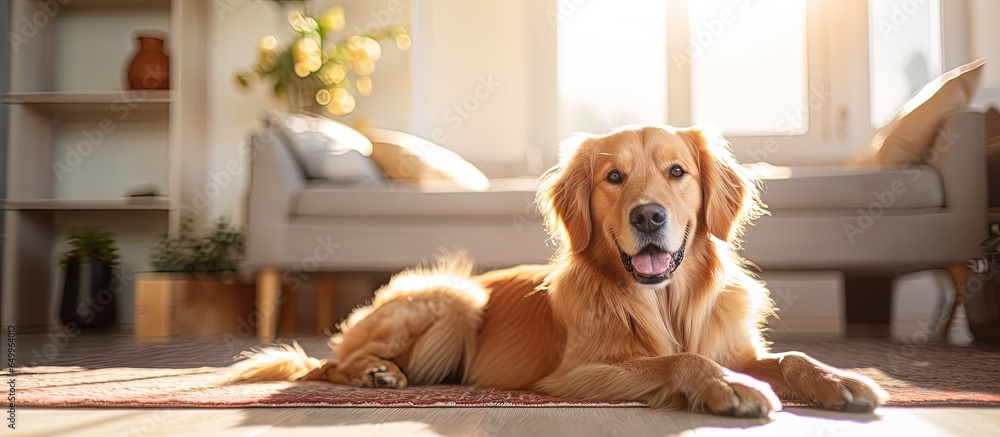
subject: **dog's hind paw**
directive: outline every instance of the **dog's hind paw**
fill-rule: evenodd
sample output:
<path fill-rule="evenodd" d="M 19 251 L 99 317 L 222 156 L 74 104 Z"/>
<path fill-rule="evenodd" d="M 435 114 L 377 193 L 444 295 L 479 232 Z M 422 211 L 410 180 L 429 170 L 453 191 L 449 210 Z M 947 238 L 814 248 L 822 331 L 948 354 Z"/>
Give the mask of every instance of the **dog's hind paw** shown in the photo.
<path fill-rule="evenodd" d="M 363 386 L 377 388 L 386 388 L 399 389 L 406 388 L 407 384 L 407 380 L 404 374 L 395 365 L 390 363 L 390 366 L 384 365 L 368 369 L 365 373 L 368 376 Z"/>
<path fill-rule="evenodd" d="M 349 385 L 358 387 L 377 388 L 388 388 L 399 389 L 406 388 L 408 384 L 408 380 L 399 367 L 391 361 L 372 356 L 367 356 L 349 362 L 339 369 L 349 378 Z"/>

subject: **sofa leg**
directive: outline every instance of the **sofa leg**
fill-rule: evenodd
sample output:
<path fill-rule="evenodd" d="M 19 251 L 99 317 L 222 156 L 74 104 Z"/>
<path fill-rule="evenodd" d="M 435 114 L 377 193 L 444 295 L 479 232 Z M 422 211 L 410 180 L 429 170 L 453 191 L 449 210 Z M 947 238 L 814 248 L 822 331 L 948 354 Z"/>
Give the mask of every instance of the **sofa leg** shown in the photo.
<path fill-rule="evenodd" d="M 335 322 L 334 318 L 335 292 L 335 276 L 331 273 L 319 275 L 317 283 L 317 334 L 330 335 L 334 329 Z"/>
<path fill-rule="evenodd" d="M 259 316 L 256 328 L 256 333 L 258 341 L 265 342 L 270 342 L 274 340 L 276 335 L 278 313 L 277 308 L 280 301 L 282 292 L 281 287 L 280 273 L 277 269 L 269 268 L 263 268 L 258 274 L 256 284 L 256 296 L 258 316 Z"/>
<path fill-rule="evenodd" d="M 891 323 L 894 276 L 846 276 L 845 281 L 844 299 L 845 307 L 845 335 L 849 337 L 862 337 L 889 338 Z"/>
<path fill-rule="evenodd" d="M 968 271 L 966 265 L 962 264 L 951 264 L 946 268 L 954 284 L 955 292 L 954 299 L 945 320 L 940 328 L 940 341 L 947 343 L 949 331 L 955 314 L 959 305 L 961 305 L 965 296 L 965 288 L 968 275 Z"/>

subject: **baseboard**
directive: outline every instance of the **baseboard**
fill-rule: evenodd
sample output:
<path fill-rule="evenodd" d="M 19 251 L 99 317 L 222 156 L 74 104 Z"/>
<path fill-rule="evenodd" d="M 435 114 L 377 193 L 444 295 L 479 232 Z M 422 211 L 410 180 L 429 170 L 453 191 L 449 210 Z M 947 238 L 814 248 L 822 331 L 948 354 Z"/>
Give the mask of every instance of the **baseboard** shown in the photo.
<path fill-rule="evenodd" d="M 768 319 L 768 328 L 771 336 L 781 338 L 793 338 L 799 334 L 812 335 L 843 335 L 843 320 L 839 317 L 783 317 L 779 319 L 772 318 Z M 892 323 L 891 330 L 893 340 L 899 342 L 921 344 L 936 341 L 939 334 L 938 327 L 927 318 L 913 315 L 909 317 L 894 319 Z M 970 343 L 972 338 L 963 314 L 960 310 L 952 324 L 949 335 L 949 343 L 959 345 Z"/>
<path fill-rule="evenodd" d="M 844 322 L 842 318 L 838 317 L 782 317 L 780 318 L 772 317 L 768 319 L 767 326 L 771 332 L 780 333 L 824 334 L 842 334 L 844 331 Z"/>

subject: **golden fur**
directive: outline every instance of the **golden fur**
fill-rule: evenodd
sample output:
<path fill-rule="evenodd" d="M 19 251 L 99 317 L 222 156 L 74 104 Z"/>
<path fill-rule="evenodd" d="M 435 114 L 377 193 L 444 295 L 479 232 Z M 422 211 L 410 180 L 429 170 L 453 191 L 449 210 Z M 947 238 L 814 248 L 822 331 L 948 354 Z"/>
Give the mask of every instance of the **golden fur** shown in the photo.
<path fill-rule="evenodd" d="M 870 379 L 828 367 L 800 353 L 768 354 L 761 327 L 773 307 L 765 286 L 748 273 L 736 251 L 743 226 L 762 213 L 755 181 L 740 170 L 722 137 L 694 129 L 682 130 L 664 126 L 626 127 L 606 136 L 578 136 L 566 141 L 561 162 L 543 177 L 537 200 L 550 232 L 562 247 L 551 264 L 516 267 L 472 276 L 472 267 L 459 256 L 443 260 L 435 268 L 403 271 L 377 292 L 371 305 L 353 311 L 331 342 L 338 362 L 307 358 L 297 346 L 283 346 L 247 353 L 248 359 L 236 364 L 242 380 L 321 380 L 357 386 L 402 388 L 411 385 L 451 382 L 507 389 L 530 389 L 553 395 L 612 400 L 641 400 L 653 406 L 745 416 L 760 416 L 782 408 L 772 388 L 782 396 L 835 409 L 868 411 L 883 403 L 887 396 Z M 630 210 L 649 204 L 663 207 L 663 225 L 654 232 L 639 231 Z M 638 259 L 648 252 L 661 264 L 647 276 L 651 264 Z"/>

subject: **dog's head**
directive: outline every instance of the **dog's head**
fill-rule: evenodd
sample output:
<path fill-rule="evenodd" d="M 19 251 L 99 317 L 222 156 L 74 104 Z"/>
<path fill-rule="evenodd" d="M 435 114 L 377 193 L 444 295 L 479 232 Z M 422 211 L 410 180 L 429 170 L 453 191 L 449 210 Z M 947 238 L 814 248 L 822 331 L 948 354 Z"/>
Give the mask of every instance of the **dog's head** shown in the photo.
<path fill-rule="evenodd" d="M 709 235 L 725 242 L 735 243 L 747 222 L 760 213 L 757 186 L 738 166 L 722 136 L 695 129 L 679 130 L 664 125 L 623 129 L 603 137 L 577 136 L 563 144 L 561 162 L 544 176 L 538 195 L 539 206 L 545 215 L 550 234 L 561 243 L 564 255 L 582 256 L 607 266 L 613 273 L 640 284 L 666 284 L 681 265 L 694 239 L 710 240 Z"/>

